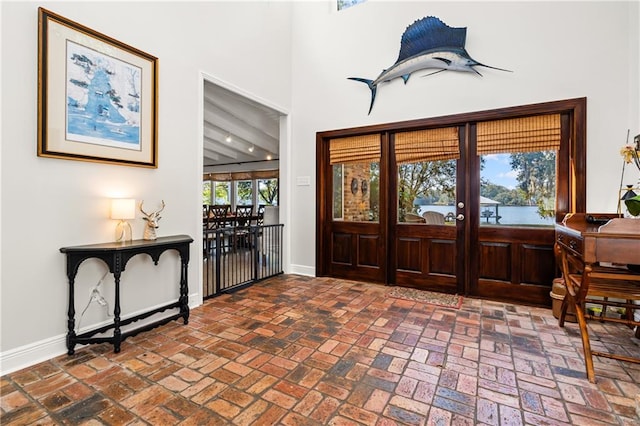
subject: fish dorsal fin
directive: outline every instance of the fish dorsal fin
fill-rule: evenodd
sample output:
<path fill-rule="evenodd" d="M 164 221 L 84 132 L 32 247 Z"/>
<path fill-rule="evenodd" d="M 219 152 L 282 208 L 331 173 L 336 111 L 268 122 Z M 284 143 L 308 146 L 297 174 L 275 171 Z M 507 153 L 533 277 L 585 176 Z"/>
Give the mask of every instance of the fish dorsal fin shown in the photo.
<path fill-rule="evenodd" d="M 466 27 L 455 28 L 450 27 L 438 18 L 433 16 L 429 16 L 418 20 L 408 26 L 401 38 L 401 46 L 399 56 L 396 63 L 425 51 L 446 47 L 453 48 L 464 48 L 466 40 Z"/>

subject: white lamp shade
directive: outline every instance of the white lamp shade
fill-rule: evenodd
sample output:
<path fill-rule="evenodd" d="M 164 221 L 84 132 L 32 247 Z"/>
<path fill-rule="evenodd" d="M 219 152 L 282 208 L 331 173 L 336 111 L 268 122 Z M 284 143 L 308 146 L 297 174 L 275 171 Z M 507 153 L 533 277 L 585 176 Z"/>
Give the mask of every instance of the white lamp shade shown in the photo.
<path fill-rule="evenodd" d="M 118 220 L 135 219 L 135 199 L 111 199 L 111 219 L 120 219 Z"/>

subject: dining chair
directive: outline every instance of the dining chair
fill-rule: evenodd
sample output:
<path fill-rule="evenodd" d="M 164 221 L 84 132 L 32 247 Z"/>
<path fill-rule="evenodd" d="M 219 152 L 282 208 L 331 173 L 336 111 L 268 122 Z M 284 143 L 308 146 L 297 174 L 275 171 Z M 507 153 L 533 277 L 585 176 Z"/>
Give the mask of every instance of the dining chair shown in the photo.
<path fill-rule="evenodd" d="M 205 242 L 204 245 L 205 253 L 214 249 L 215 247 L 215 238 L 218 230 L 226 228 L 229 226 L 229 219 L 230 205 L 212 205 L 208 207 L 208 212 L 204 222 L 204 238 Z M 228 232 L 222 232 L 222 250 L 226 246 L 228 246 L 224 240 L 228 240 Z"/>
<path fill-rule="evenodd" d="M 253 215 L 253 205 L 237 205 L 235 213 L 235 226 L 233 231 L 232 240 L 233 249 L 236 250 L 239 246 L 250 247 L 249 235 L 250 231 L 250 222 Z"/>
<path fill-rule="evenodd" d="M 258 207 L 256 214 L 257 218 L 256 221 L 256 225 L 261 226 L 264 224 L 264 214 L 266 207 L 266 205 L 262 204 L 261 203 Z"/>

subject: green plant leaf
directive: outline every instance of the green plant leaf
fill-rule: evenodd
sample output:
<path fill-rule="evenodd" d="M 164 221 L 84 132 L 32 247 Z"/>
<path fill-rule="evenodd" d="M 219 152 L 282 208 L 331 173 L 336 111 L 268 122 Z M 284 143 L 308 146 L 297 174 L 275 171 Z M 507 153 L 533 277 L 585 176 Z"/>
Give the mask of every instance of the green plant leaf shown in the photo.
<path fill-rule="evenodd" d="M 624 201 L 626 206 L 628 210 L 631 215 L 636 216 L 640 215 L 640 195 L 637 195 L 637 196 L 629 198 Z"/>

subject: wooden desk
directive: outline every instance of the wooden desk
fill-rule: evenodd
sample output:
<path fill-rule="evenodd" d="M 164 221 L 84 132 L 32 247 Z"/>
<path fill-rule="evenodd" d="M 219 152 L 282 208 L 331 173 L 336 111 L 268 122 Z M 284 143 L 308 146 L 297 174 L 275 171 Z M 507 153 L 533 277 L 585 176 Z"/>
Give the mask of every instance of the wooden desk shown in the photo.
<path fill-rule="evenodd" d="M 586 319 L 622 323 L 631 327 L 640 326 L 640 322 L 634 320 L 633 312 L 640 307 L 632 302 L 640 299 L 640 272 L 628 269 L 627 265 L 640 265 L 640 219 L 613 218 L 604 224 L 588 222 L 586 214 L 575 214 L 566 216 L 562 223 L 556 225 L 556 244 L 555 249 L 560 261 L 563 277 L 567 286 L 567 294 L 563 303 L 558 325 L 563 326 L 567 308 L 571 304 L 575 309 L 582 339 L 588 380 L 595 383 L 592 355 L 639 363 L 640 359 L 615 354 L 592 351 L 590 345 Z M 623 307 L 627 310 L 624 318 L 609 318 L 605 316 L 590 315 L 584 312 L 586 303 L 595 303 L 603 306 L 603 313 L 607 306 Z"/>
<path fill-rule="evenodd" d="M 188 323 L 189 314 L 187 273 L 189 258 L 189 246 L 193 239 L 186 235 L 178 235 L 159 238 L 151 241 L 141 240 L 66 247 L 59 250 L 66 255 L 69 286 L 68 301 L 68 325 L 67 342 L 68 354 L 73 355 L 75 344 L 83 344 L 108 342 L 113 344 L 115 353 L 120 352 L 121 342 L 128 337 L 154 328 L 179 318 L 184 318 L 184 324 Z M 154 309 L 125 320 L 121 320 L 120 291 L 120 278 L 128 261 L 137 254 L 147 253 L 157 265 L 162 253 L 172 249 L 177 250 L 181 259 L 180 293 L 178 301 Z M 77 335 L 75 331 L 75 309 L 74 286 L 76 274 L 81 263 L 90 258 L 97 258 L 104 261 L 113 275 L 115 283 L 115 300 L 113 324 L 105 326 Z M 178 308 L 179 312 L 154 322 L 132 330 L 122 332 L 121 327 L 152 315 L 173 308 Z M 113 336 L 103 337 L 92 337 L 97 334 L 105 332 L 113 328 Z"/>

